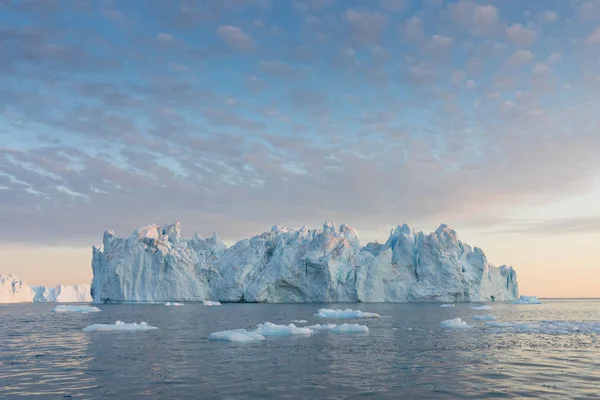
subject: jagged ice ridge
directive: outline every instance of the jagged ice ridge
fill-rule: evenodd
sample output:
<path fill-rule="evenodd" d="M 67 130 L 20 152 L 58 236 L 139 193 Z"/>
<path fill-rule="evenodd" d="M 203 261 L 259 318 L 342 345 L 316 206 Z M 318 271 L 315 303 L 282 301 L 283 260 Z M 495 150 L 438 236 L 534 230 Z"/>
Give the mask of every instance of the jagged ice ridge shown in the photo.
<path fill-rule="evenodd" d="M 197 234 L 188 239 L 180 236 L 180 223 L 162 227 L 152 224 L 137 229 L 128 238 L 117 238 L 111 230 L 104 232 L 103 247 L 93 247 L 93 278 L 91 290 L 94 302 L 138 302 L 199 301 L 296 303 L 305 302 L 463 302 L 517 299 L 518 295 L 517 277 L 512 267 L 502 266 L 498 268 L 489 264 L 483 250 L 460 242 L 455 231 L 443 225 L 430 234 L 416 233 L 405 224 L 391 231 L 385 244 L 371 243 L 361 247 L 356 230 L 346 225 L 337 226 L 328 222 L 320 229 L 310 230 L 306 227 L 295 230 L 275 225 L 271 230 L 226 247 L 216 234 L 206 240 Z"/>
<path fill-rule="evenodd" d="M 60 285 L 55 287 L 35 286 L 31 286 L 21 280 L 13 275 L 6 275 L 0 274 L 0 303 L 20 303 L 43 302 L 72 303 L 81 303 L 92 302 L 91 289 L 90 284 L 68 285 Z"/>

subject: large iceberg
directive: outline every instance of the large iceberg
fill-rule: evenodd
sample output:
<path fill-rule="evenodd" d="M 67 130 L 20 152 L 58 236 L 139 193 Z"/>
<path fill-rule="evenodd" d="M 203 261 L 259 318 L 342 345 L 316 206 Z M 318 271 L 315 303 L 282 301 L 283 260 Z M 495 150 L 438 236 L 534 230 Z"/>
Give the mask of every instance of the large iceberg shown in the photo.
<path fill-rule="evenodd" d="M 81 303 L 92 302 L 91 289 L 90 284 L 68 285 L 60 285 L 56 287 L 34 286 L 29 285 L 13 275 L 6 275 L 0 274 L 0 303 L 20 303 L 43 302 L 74 303 Z"/>
<path fill-rule="evenodd" d="M 91 292 L 95 302 L 148 302 L 217 300 L 223 302 L 323 303 L 346 302 L 462 302 L 500 300 L 510 301 L 518 297 L 516 273 L 510 266 L 495 267 L 489 264 L 483 251 L 458 241 L 456 232 L 443 225 L 431 234 L 416 233 L 404 224 L 391 231 L 389 238 L 384 244 L 370 243 L 361 247 L 356 230 L 346 225 L 337 226 L 328 222 L 321 229 L 311 230 L 305 227 L 298 230 L 275 226 L 269 231 L 238 242 L 228 249 L 215 234 L 207 240 L 196 234 L 190 238 L 181 237 L 179 223 L 162 227 L 152 224 L 137 229 L 128 238 L 117 238 L 112 231 L 105 231 L 102 248 L 93 247 L 93 278 Z"/>

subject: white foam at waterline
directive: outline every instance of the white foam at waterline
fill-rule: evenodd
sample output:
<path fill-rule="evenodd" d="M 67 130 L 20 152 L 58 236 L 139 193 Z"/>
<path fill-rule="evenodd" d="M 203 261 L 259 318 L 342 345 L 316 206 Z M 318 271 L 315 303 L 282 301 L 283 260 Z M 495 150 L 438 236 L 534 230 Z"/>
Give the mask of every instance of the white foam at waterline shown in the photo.
<path fill-rule="evenodd" d="M 157 327 L 151 326 L 145 322 L 141 322 L 140 324 L 134 323 L 126 323 L 122 321 L 118 321 L 113 324 L 96 324 L 88 326 L 83 329 L 84 332 L 107 331 L 142 331 L 158 329 Z"/>
<path fill-rule="evenodd" d="M 508 303 L 513 304 L 541 304 L 543 303 L 539 300 L 537 296 L 529 296 L 521 295 L 519 299 L 518 299 Z"/>
<path fill-rule="evenodd" d="M 215 332 L 209 335 L 208 340 L 213 341 L 219 341 L 242 342 L 247 342 L 264 341 L 265 337 L 255 332 L 248 331 L 244 329 L 236 329 L 232 330 L 228 330 Z"/>
<path fill-rule="evenodd" d="M 471 328 L 471 326 L 467 325 L 467 323 L 460 318 L 454 318 L 456 319 L 445 320 L 440 323 L 440 327 L 444 328 L 455 329 L 462 329 Z"/>
<path fill-rule="evenodd" d="M 455 305 L 453 304 L 441 304 L 440 307 L 455 307 Z"/>
<path fill-rule="evenodd" d="M 299 324 L 307 323 L 307 321 L 305 320 L 293 320 L 290 322 L 295 323 L 301 323 Z"/>
<path fill-rule="evenodd" d="M 65 312 L 82 313 L 98 312 L 102 311 L 99 308 L 91 306 L 66 305 L 57 305 L 51 310 L 52 312 L 61 313 Z"/>
<path fill-rule="evenodd" d="M 352 318 L 378 318 L 381 316 L 376 313 L 365 312 L 358 310 L 347 309 L 343 310 L 339 309 L 319 309 L 317 313 L 313 316 L 324 318 L 354 319 Z"/>
<path fill-rule="evenodd" d="M 203 300 L 203 305 L 208 306 L 219 306 L 222 304 L 218 301 Z"/>
<path fill-rule="evenodd" d="M 479 320 L 492 321 L 497 319 L 495 316 L 491 315 L 476 315 L 471 317 L 474 320 Z"/>
<path fill-rule="evenodd" d="M 493 308 L 491 306 L 487 305 L 482 305 L 484 306 L 479 306 L 471 307 L 471 309 L 476 310 L 492 310 Z"/>
<path fill-rule="evenodd" d="M 169 302 L 165 303 L 165 306 L 183 306 L 186 304 L 175 302 Z"/>
<path fill-rule="evenodd" d="M 313 331 L 309 328 L 305 327 L 298 327 L 293 324 L 285 325 L 279 325 L 269 322 L 265 322 L 265 323 L 257 325 L 257 329 L 253 332 L 266 336 L 279 336 L 302 335 L 311 335 Z"/>

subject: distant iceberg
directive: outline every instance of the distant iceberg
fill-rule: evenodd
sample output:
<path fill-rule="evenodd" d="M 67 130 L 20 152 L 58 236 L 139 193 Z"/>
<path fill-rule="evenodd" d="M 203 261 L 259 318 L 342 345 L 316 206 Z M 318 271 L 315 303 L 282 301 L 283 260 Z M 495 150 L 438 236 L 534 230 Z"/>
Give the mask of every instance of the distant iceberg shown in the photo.
<path fill-rule="evenodd" d="M 521 295 L 519 299 L 509 302 L 512 304 L 542 304 L 542 303 L 538 298 L 537 296 L 529 296 Z"/>
<path fill-rule="evenodd" d="M 491 265 L 481 249 L 467 245 L 459 240 L 455 231 L 443 224 L 431 234 L 416 233 L 405 224 L 392 230 L 386 243 L 361 245 L 356 230 L 346 225 L 336 225 L 328 221 L 321 229 L 310 230 L 306 227 L 296 230 L 275 225 L 270 231 L 238 242 L 228 248 L 215 233 L 206 239 L 197 234 L 189 238 L 180 237 L 180 223 L 160 227 L 154 224 L 138 228 L 129 237 L 119 238 L 110 230 L 104 233 L 102 247 L 94 247 L 92 260 L 93 278 L 91 292 L 95 302 L 201 302 L 207 300 L 223 302 L 315 303 L 356 302 L 460 302 L 509 301 L 518 298 L 517 275 L 511 267 L 503 266 L 498 268 Z"/>
<path fill-rule="evenodd" d="M 455 307 L 455 305 L 453 304 L 441 304 L 440 307 L 447 308 L 451 307 Z"/>
<path fill-rule="evenodd" d="M 138 324 L 134 322 L 132 323 L 126 323 L 118 320 L 115 324 L 96 324 L 88 326 L 83 329 L 83 332 L 109 331 L 141 331 L 154 330 L 159 328 L 152 326 L 148 325 L 145 321 Z"/>
<path fill-rule="evenodd" d="M 78 313 L 83 313 L 98 312 L 102 311 L 99 308 L 91 306 L 68 305 L 57 305 L 51 310 L 52 312 L 61 313 L 69 312 Z"/>
<path fill-rule="evenodd" d="M 186 304 L 175 302 L 167 302 L 163 305 L 168 306 L 183 306 Z"/>
<path fill-rule="evenodd" d="M 480 320 L 489 321 L 496 320 L 496 317 L 492 315 L 476 315 L 471 318 L 474 320 Z"/>
<path fill-rule="evenodd" d="M 35 286 L 31 286 L 24 282 L 14 275 L 6 275 L 0 274 L 0 303 L 26 303 L 37 302 L 64 303 L 92 303 L 91 288 L 89 284 L 69 285 L 60 285 L 55 287 Z"/>
<path fill-rule="evenodd" d="M 302 335 L 311 335 L 312 331 L 309 327 L 298 327 L 293 324 L 285 325 L 278 325 L 270 322 L 266 322 L 263 324 L 259 324 L 254 332 L 264 336 L 279 336 Z"/>
<path fill-rule="evenodd" d="M 209 335 L 208 340 L 213 341 L 245 342 L 265 341 L 265 337 L 255 332 L 248 331 L 244 329 L 237 329 L 233 330 L 229 330 L 214 332 Z"/>
<path fill-rule="evenodd" d="M 471 328 L 471 326 L 470 326 L 460 318 L 454 318 L 456 319 L 445 320 L 440 323 L 440 327 L 444 328 L 453 329 L 464 329 Z"/>
<path fill-rule="evenodd" d="M 366 318 L 378 318 L 381 316 L 376 313 L 365 312 L 358 310 L 347 309 L 343 310 L 337 309 L 319 309 L 315 316 L 323 318 L 338 319 L 343 319 Z"/>
<path fill-rule="evenodd" d="M 322 325 L 318 324 L 307 327 L 317 331 L 328 331 L 334 333 L 368 333 L 369 329 L 366 325 L 352 324 L 345 323 L 341 325 L 330 324 Z"/>
<path fill-rule="evenodd" d="M 222 304 L 218 301 L 203 300 L 203 305 L 208 306 L 219 306 Z"/>
<path fill-rule="evenodd" d="M 480 310 L 484 311 L 491 310 L 494 308 L 488 305 L 482 305 L 484 306 L 479 306 L 471 307 L 471 309 L 476 310 Z"/>

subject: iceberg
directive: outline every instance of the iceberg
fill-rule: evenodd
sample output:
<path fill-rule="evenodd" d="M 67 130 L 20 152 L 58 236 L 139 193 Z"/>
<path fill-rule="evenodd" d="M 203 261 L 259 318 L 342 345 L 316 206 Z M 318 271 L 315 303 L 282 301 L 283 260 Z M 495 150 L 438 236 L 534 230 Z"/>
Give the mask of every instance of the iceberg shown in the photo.
<path fill-rule="evenodd" d="M 307 327 L 309 328 L 316 331 L 328 331 L 338 326 L 335 324 L 322 324 L 324 325 L 319 324 L 315 324 Z"/>
<path fill-rule="evenodd" d="M 89 284 L 69 285 L 60 285 L 55 287 L 35 286 L 30 286 L 14 275 L 6 275 L 0 274 L 0 303 L 29 303 L 33 302 L 78 303 L 89 303 L 93 301 L 91 294 L 91 287 Z"/>
<path fill-rule="evenodd" d="M 307 323 L 307 321 L 305 320 L 293 320 L 292 323 L 299 323 L 304 324 L 302 323 Z"/>
<path fill-rule="evenodd" d="M 366 325 L 352 324 L 345 323 L 341 325 L 330 324 L 322 325 L 318 324 L 307 327 L 317 331 L 328 331 L 334 333 L 339 333 L 343 334 L 348 333 L 369 333 L 369 329 Z"/>
<path fill-rule="evenodd" d="M 455 307 L 455 305 L 453 304 L 441 304 L 440 307 L 446 308 L 451 307 Z"/>
<path fill-rule="evenodd" d="M 365 312 L 358 310 L 347 309 L 343 310 L 337 309 L 319 309 L 315 316 L 323 318 L 338 319 L 343 319 L 366 318 L 378 318 L 381 316 L 375 313 Z"/>
<path fill-rule="evenodd" d="M 270 231 L 240 241 L 227 248 L 215 233 L 208 239 L 196 234 L 188 238 L 181 237 L 181 223 L 159 227 L 156 223 L 138 228 L 129 237 L 119 238 L 110 229 L 104 233 L 102 246 L 93 248 L 92 262 L 93 276 L 91 291 L 95 303 L 122 302 L 200 302 L 208 300 L 230 302 L 308 303 L 363 302 L 481 302 L 495 300 L 511 301 L 518 297 L 517 275 L 511 266 L 491 266 L 481 249 L 467 245 L 459 240 L 455 231 L 443 225 L 430 234 L 416 233 L 405 224 L 392 230 L 386 243 L 361 245 L 356 230 L 348 226 L 326 222 L 321 229 L 310 230 L 306 227 L 296 230 L 275 225 Z"/>
<path fill-rule="evenodd" d="M 476 310 L 480 310 L 485 311 L 494 309 L 491 306 L 487 305 L 482 305 L 484 306 L 479 306 L 471 307 L 471 309 Z"/>
<path fill-rule="evenodd" d="M 82 313 L 99 312 L 101 311 L 99 308 L 91 306 L 66 305 L 57 305 L 50 311 L 57 313 L 63 313 L 67 312 Z"/>
<path fill-rule="evenodd" d="M 208 306 L 219 306 L 222 304 L 218 301 L 203 300 L 203 305 Z"/>
<path fill-rule="evenodd" d="M 148 325 L 145 321 L 138 324 L 134 322 L 132 323 L 126 323 L 122 321 L 118 321 L 113 324 L 95 324 L 88 326 L 83 329 L 83 332 L 109 331 L 141 331 L 154 330 L 159 328 L 152 326 Z"/>
<path fill-rule="evenodd" d="M 302 335 L 311 335 L 313 331 L 307 327 L 298 327 L 293 324 L 285 325 L 278 325 L 270 322 L 266 322 L 263 324 L 259 324 L 254 332 L 260 335 L 267 336 L 279 336 Z"/>
<path fill-rule="evenodd" d="M 464 329 L 471 328 L 471 326 L 470 326 L 460 318 L 454 318 L 456 319 L 445 320 L 440 323 L 440 327 L 444 328 L 453 329 Z"/>
<path fill-rule="evenodd" d="M 471 318 L 474 320 L 480 320 L 489 321 L 496 320 L 496 317 L 492 315 L 476 315 Z"/>
<path fill-rule="evenodd" d="M 537 296 L 529 296 L 521 295 L 519 299 L 509 302 L 512 304 L 542 304 L 542 303 L 538 298 Z"/>
<path fill-rule="evenodd" d="M 167 302 L 163 305 L 168 306 L 183 306 L 186 304 L 175 302 Z"/>
<path fill-rule="evenodd" d="M 208 340 L 213 341 L 219 341 L 242 342 L 247 342 L 264 341 L 265 337 L 257 333 L 245 330 L 246 329 L 237 329 L 233 330 L 229 330 L 214 332 L 209 335 Z"/>

